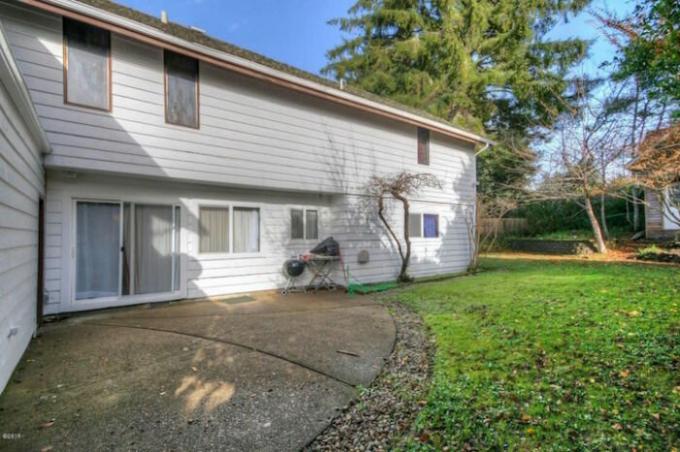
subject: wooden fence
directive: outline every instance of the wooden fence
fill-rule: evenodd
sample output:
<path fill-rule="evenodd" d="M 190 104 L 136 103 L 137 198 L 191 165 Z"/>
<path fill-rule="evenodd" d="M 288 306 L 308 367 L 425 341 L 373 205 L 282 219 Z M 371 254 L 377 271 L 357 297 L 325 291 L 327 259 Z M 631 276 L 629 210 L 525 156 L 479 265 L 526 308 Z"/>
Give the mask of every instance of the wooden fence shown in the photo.
<path fill-rule="evenodd" d="M 480 235 L 484 237 L 489 235 L 493 236 L 514 235 L 524 233 L 528 228 L 528 222 L 526 218 L 481 218 L 478 225 Z"/>

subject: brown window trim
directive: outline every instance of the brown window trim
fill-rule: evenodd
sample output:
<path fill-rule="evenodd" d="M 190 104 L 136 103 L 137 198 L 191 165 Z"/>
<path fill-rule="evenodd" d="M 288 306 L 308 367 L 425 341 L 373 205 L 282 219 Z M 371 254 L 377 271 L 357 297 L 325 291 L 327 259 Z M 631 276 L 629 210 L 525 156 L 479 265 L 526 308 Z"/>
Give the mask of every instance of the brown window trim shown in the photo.
<path fill-rule="evenodd" d="M 423 165 L 430 166 L 430 130 L 425 128 L 417 127 L 417 156 L 418 164 Z"/>
<path fill-rule="evenodd" d="M 111 40 L 112 34 L 109 30 L 91 25 L 87 23 L 64 17 L 62 19 L 62 33 L 63 55 L 63 100 L 65 105 L 69 105 L 84 108 L 100 111 L 112 112 L 112 54 L 111 48 L 112 38 Z M 108 99 L 108 107 L 104 108 L 87 105 L 68 101 L 68 84 L 67 80 L 68 66 L 68 42 L 65 25 L 66 21 L 77 22 L 82 23 L 91 27 L 100 29 L 107 32 L 109 35 L 109 43 L 107 51 L 107 61 L 108 69 L 107 73 Z"/>
<path fill-rule="evenodd" d="M 189 56 L 166 49 L 163 49 L 162 58 L 163 58 L 164 84 L 164 113 L 165 123 L 175 126 L 193 129 L 200 129 L 200 60 Z M 168 101 L 168 75 L 167 60 L 166 56 L 168 52 L 177 54 L 187 58 L 193 58 L 196 62 L 196 79 L 195 88 L 196 110 L 196 125 L 194 126 L 170 122 L 167 115 L 168 111 L 167 105 Z"/>

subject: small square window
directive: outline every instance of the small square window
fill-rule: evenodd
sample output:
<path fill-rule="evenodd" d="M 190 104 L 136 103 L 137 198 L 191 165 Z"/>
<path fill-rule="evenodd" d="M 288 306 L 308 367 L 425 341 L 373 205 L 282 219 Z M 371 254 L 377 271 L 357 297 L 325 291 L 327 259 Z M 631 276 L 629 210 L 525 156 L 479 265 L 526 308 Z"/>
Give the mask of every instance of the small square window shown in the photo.
<path fill-rule="evenodd" d="M 437 238 L 439 235 L 439 216 L 435 214 L 423 214 L 423 236 L 426 238 Z"/>
<path fill-rule="evenodd" d="M 318 211 L 311 209 L 291 209 L 291 239 L 318 239 Z"/>

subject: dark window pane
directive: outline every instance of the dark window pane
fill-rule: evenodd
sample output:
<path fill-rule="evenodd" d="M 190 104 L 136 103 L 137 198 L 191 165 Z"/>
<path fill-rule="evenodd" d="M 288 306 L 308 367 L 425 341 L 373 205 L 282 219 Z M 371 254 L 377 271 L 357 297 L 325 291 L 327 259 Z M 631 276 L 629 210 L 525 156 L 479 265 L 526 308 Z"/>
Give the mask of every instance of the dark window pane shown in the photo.
<path fill-rule="evenodd" d="M 409 214 L 409 237 L 422 237 L 421 224 L 421 214 Z"/>
<path fill-rule="evenodd" d="M 429 152 L 430 131 L 422 128 L 418 128 L 417 136 L 418 140 L 417 148 L 418 154 L 418 164 L 429 165 L 429 159 L 430 161 Z"/>
<path fill-rule="evenodd" d="M 318 214 L 316 210 L 306 210 L 306 239 L 318 239 Z"/>
<path fill-rule="evenodd" d="M 439 236 L 438 225 L 438 215 L 428 214 L 423 214 L 423 233 L 424 237 L 429 238 L 435 238 Z"/>
<path fill-rule="evenodd" d="M 291 209 L 291 239 L 304 239 L 303 209 L 301 209 Z"/>
<path fill-rule="evenodd" d="M 198 127 L 198 101 L 197 97 L 198 69 L 198 61 L 194 59 L 166 51 L 164 56 L 165 60 L 166 76 L 166 120 L 168 123 L 191 127 Z"/>
<path fill-rule="evenodd" d="M 66 102 L 96 108 L 109 109 L 110 92 L 109 67 L 110 35 L 108 31 L 64 18 L 63 24 L 66 48 L 66 85 L 65 90 Z"/>

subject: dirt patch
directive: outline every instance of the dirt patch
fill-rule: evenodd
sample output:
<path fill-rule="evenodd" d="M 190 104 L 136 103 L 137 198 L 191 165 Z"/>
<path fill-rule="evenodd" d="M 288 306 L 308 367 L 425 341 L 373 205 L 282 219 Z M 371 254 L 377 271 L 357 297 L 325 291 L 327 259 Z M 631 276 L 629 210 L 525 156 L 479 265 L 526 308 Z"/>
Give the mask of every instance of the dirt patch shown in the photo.
<path fill-rule="evenodd" d="M 386 303 L 395 321 L 397 335 L 394 350 L 386 362 L 382 372 L 370 386 L 360 391 L 360 396 L 351 403 L 305 450 L 310 451 L 331 451 L 342 450 L 355 451 L 392 449 L 410 430 L 414 420 L 425 402 L 431 374 L 434 345 L 421 318 L 409 308 L 397 303 Z"/>

